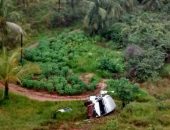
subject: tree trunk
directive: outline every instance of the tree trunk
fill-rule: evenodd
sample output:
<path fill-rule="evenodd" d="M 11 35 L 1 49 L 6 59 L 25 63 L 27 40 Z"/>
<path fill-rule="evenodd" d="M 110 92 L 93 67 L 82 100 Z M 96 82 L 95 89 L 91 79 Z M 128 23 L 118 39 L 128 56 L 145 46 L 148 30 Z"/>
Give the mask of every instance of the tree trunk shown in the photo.
<path fill-rule="evenodd" d="M 61 6 L 60 8 L 61 1 L 59 0 L 58 3 L 59 1 L 58 5 L 59 3 L 59 9 L 58 9 L 60 13 L 60 10 Z"/>
<path fill-rule="evenodd" d="M 6 80 L 5 85 L 4 92 L 3 99 L 8 99 L 9 98 L 8 95 L 9 87 L 8 86 L 8 82 Z"/>
<path fill-rule="evenodd" d="M 126 105 L 126 104 L 123 100 L 122 105 L 122 110 Z"/>
<path fill-rule="evenodd" d="M 71 6 L 73 10 L 74 8 L 74 0 L 71 0 Z"/>
<path fill-rule="evenodd" d="M 20 58 L 21 61 L 22 66 L 23 64 L 23 34 L 21 34 L 21 60 Z"/>

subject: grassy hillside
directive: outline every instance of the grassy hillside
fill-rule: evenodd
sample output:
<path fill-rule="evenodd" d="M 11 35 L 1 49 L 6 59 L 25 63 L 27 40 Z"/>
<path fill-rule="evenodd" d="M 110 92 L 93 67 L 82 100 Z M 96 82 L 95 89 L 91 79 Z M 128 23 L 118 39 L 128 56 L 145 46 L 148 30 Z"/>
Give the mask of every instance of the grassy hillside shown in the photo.
<path fill-rule="evenodd" d="M 62 122 L 75 121 L 82 120 L 86 118 L 85 112 L 85 108 L 83 102 L 79 101 L 74 101 L 70 102 L 64 101 L 66 102 L 39 102 L 30 100 L 22 96 L 21 96 L 10 94 L 10 100 L 4 101 L 0 101 L 0 130 L 30 130 L 36 128 L 40 128 L 51 122 L 56 122 L 56 127 L 58 128 Z M 72 109 L 72 111 L 66 114 L 61 114 L 57 115 L 56 120 L 52 120 L 52 118 L 55 112 L 59 109 L 63 108 L 67 108 L 68 107 Z M 2 98 L 2 92 L 0 89 L 0 95 Z"/>
<path fill-rule="evenodd" d="M 0 101 L 0 130 L 21 130 L 40 129 L 45 130 L 56 129 L 60 129 L 58 128 L 70 130 L 74 128 L 75 129 L 83 129 L 85 128 L 91 130 L 108 130 L 112 129 L 119 130 L 125 129 L 136 130 L 141 130 L 145 129 L 149 130 L 153 129 L 160 130 L 168 130 L 170 127 L 170 116 L 169 118 L 170 108 L 169 93 L 170 91 L 168 86 L 162 86 L 161 89 L 162 92 L 159 92 L 159 96 L 153 94 L 158 92 L 156 83 L 150 94 L 154 96 L 147 96 L 139 100 L 133 102 L 128 105 L 122 110 L 120 106 L 121 102 L 118 100 L 116 100 L 117 108 L 115 112 L 108 116 L 95 119 L 87 121 L 86 118 L 86 110 L 83 104 L 84 103 L 80 101 L 76 101 L 66 102 L 68 101 L 60 102 L 41 102 L 33 101 L 22 96 L 10 94 L 10 100 L 6 101 Z M 73 108 L 71 112 L 64 114 L 58 114 L 54 120 L 55 111 L 61 108 L 65 108 L 67 107 Z M 157 84 L 161 82 L 168 82 L 165 80 L 163 81 L 159 81 Z M 143 84 L 143 87 L 146 86 L 148 87 L 149 85 Z M 2 96 L 2 91 L 0 91 L 0 96 Z M 155 84 L 150 84 L 150 87 L 152 86 Z"/>
<path fill-rule="evenodd" d="M 86 111 L 82 101 L 70 102 L 41 102 L 33 101 L 18 95 L 10 94 L 10 100 L 0 101 L 0 130 L 28 130 L 32 129 L 37 130 L 47 130 L 56 129 L 67 130 L 71 129 L 90 130 L 122 130 L 126 129 L 133 130 L 170 130 L 170 25 L 170 0 L 12 0 L 0 0 L 0 56 L 1 58 L 2 48 L 6 47 L 8 51 L 8 56 L 19 48 L 21 43 L 21 32 L 17 30 L 18 25 L 22 27 L 25 32 L 23 34 L 24 49 L 23 53 L 24 61 L 22 65 L 26 65 L 30 62 L 38 65 L 42 71 L 38 73 L 27 74 L 20 79 L 23 87 L 40 91 L 41 90 L 62 95 L 75 95 L 94 90 L 101 79 L 107 79 L 107 86 L 106 90 L 115 91 L 112 95 L 116 102 L 117 108 L 115 112 L 108 116 L 86 121 Z M 0 82 L 7 74 L 6 80 L 13 81 L 13 77 L 7 76 L 16 72 L 6 73 L 11 69 L 7 68 L 7 71 L 0 71 Z M 73 111 L 64 115 L 56 115 L 56 109 L 70 107 Z M 85 74 L 92 74 L 88 83 L 84 82 L 80 77 Z M 9 26 L 9 22 L 13 22 L 12 26 Z M 2 90 L 0 90 L 0 98 L 2 95 Z M 21 60 L 17 56 L 17 61 Z M 22 64 L 18 64 L 20 68 Z"/>

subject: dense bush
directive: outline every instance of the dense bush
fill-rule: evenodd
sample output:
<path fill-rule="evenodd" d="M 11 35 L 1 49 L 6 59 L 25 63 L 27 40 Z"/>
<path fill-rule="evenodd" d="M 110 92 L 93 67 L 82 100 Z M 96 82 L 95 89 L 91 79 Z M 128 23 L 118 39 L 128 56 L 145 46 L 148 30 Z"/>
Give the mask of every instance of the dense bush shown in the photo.
<path fill-rule="evenodd" d="M 72 75 L 67 76 L 69 77 L 59 76 L 55 76 L 51 77 L 47 80 L 46 78 L 41 79 L 41 77 L 37 77 L 41 80 L 36 80 L 32 78 L 26 78 L 22 79 L 22 84 L 24 87 L 31 88 L 39 90 L 47 90 L 49 92 L 56 92 L 60 94 L 61 95 L 73 95 L 80 94 L 84 92 L 89 90 L 93 90 L 96 89 L 96 85 L 98 81 L 99 80 L 94 79 L 88 84 L 86 84 L 82 81 L 74 74 Z"/>
<path fill-rule="evenodd" d="M 137 85 L 130 83 L 128 79 L 122 78 L 123 79 L 115 80 L 109 80 L 107 83 L 108 87 L 106 88 L 110 91 L 114 91 L 113 97 L 114 96 L 118 98 L 122 101 L 122 105 L 123 107 L 131 101 L 133 101 L 138 98 L 141 93 L 141 92 L 140 88 Z"/>
<path fill-rule="evenodd" d="M 117 63 L 117 60 L 113 59 L 109 57 L 104 57 L 100 59 L 99 63 L 98 68 L 105 71 L 110 71 L 108 72 L 114 73 L 123 72 L 124 70 L 124 65 L 122 64 Z"/>
<path fill-rule="evenodd" d="M 127 65 L 127 75 L 129 78 L 136 79 L 139 81 L 145 81 L 149 79 L 153 79 L 157 76 L 159 75 L 159 71 L 162 67 L 164 65 L 164 61 L 168 59 L 165 55 L 169 56 L 170 44 L 169 40 L 170 36 L 168 25 L 169 27 L 169 23 L 166 22 L 169 17 L 169 15 L 164 16 L 162 15 L 158 15 L 154 13 L 147 13 L 149 12 L 142 13 L 139 11 L 140 12 L 123 15 L 120 22 L 113 23 L 113 25 L 104 31 L 106 32 L 102 34 L 106 39 L 111 40 L 110 45 L 111 43 L 114 48 L 120 48 L 124 49 L 126 47 L 125 53 L 125 57 Z"/>
<path fill-rule="evenodd" d="M 145 51 L 139 55 L 129 57 L 127 64 L 128 76 L 128 77 L 133 78 L 134 78 L 139 81 L 145 81 L 149 79 L 152 79 L 158 76 L 159 75 L 159 71 L 162 67 L 164 65 L 165 55 L 160 49 L 154 47 L 152 48 L 145 49 Z"/>
<path fill-rule="evenodd" d="M 122 28 L 123 28 L 122 24 L 116 23 L 112 25 L 113 26 L 105 30 L 102 34 L 103 37 L 109 40 L 112 40 L 115 45 L 116 48 L 122 48 L 127 45 L 123 45 L 125 44 L 123 41 L 124 37 L 122 32 Z"/>

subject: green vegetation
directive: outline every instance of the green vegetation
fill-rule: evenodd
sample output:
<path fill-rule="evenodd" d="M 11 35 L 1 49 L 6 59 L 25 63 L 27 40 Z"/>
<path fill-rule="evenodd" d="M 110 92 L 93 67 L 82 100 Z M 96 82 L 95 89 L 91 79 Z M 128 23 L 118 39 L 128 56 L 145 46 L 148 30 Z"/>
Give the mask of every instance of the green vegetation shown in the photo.
<path fill-rule="evenodd" d="M 115 92 L 111 95 L 114 97 L 115 100 L 117 98 L 121 100 L 122 102 L 122 106 L 124 109 L 125 105 L 126 105 L 130 102 L 136 100 L 141 101 L 139 100 L 144 100 L 144 96 L 147 99 L 146 97 L 148 97 L 148 94 L 139 88 L 139 86 L 135 84 L 133 84 L 128 80 L 124 78 L 117 80 L 109 80 L 107 84 L 107 89 L 108 91 L 112 91 Z"/>
<path fill-rule="evenodd" d="M 114 52 L 108 50 L 96 45 L 96 40 L 87 36 L 82 32 L 69 32 L 68 34 L 64 33 L 60 34 L 56 37 L 41 40 L 39 45 L 37 48 L 25 50 L 25 60 L 39 64 L 42 71 L 42 73 L 38 75 L 29 75 L 25 77 L 22 81 L 24 87 L 46 90 L 50 92 L 56 92 L 62 95 L 71 95 L 80 94 L 86 91 L 93 90 L 96 88 L 98 81 L 95 77 L 92 78 L 89 84 L 85 84 L 84 82 L 80 80 L 78 76 L 74 71 L 79 72 L 77 73 L 84 72 L 88 72 L 99 73 L 96 71 L 108 71 L 108 73 L 118 73 L 123 71 L 123 59 L 120 53 L 120 56 Z M 108 58 L 114 58 L 114 63 L 112 60 L 109 65 L 108 63 L 104 63 L 103 59 L 103 55 Z M 94 58 L 99 57 L 96 59 Z"/>
<path fill-rule="evenodd" d="M 42 127 L 51 122 L 51 123 L 56 122 L 56 126 L 57 128 L 59 127 L 61 123 L 68 121 L 77 121 L 82 120 L 86 118 L 84 105 L 83 102 L 79 101 L 75 101 L 69 102 L 68 101 L 62 102 L 39 102 L 30 100 L 24 97 L 10 94 L 10 96 L 11 100 L 0 101 L 0 130 L 28 130 L 36 128 L 41 128 L 40 124 Z M 65 108 L 68 107 L 72 109 L 72 111 L 66 114 L 58 114 L 56 120 L 52 120 L 53 115 L 52 114 L 59 109 Z M 2 93 L 0 89 L 0 97 Z"/>
<path fill-rule="evenodd" d="M 121 130 L 126 128 L 138 130 L 143 129 L 165 129 L 165 130 L 170 128 L 169 123 L 170 123 L 169 112 L 170 105 L 169 98 L 158 100 L 154 98 L 151 98 L 147 100 L 131 102 L 123 109 L 120 108 L 121 104 L 120 100 L 116 100 L 117 108 L 115 112 L 108 116 L 97 119 L 94 119 L 88 122 L 85 121 L 86 117 L 86 112 L 84 104 L 82 101 L 75 101 L 67 102 L 69 101 L 59 102 L 41 102 L 33 101 L 21 96 L 10 94 L 11 100 L 1 101 L 0 104 L 0 129 L 6 130 L 17 129 L 17 130 L 44 129 L 50 130 L 51 128 L 58 129 L 63 125 L 63 129 L 71 129 L 87 128 L 91 130 L 108 130 L 111 128 L 117 130 Z M 65 108 L 68 107 L 72 109 L 72 111 L 68 113 L 54 115 L 57 110 L 63 108 Z M 162 91 L 161 93 L 158 93 L 163 96 L 166 93 Z M 2 93 L 0 90 L 0 97 Z M 152 90 L 153 92 L 156 88 Z M 159 86 L 154 86 L 157 87 Z"/>
<path fill-rule="evenodd" d="M 84 128 L 90 130 L 121 130 L 125 129 L 136 130 L 170 130 L 170 101 L 170 91 L 169 87 L 170 81 L 170 0 L 12 0 L 0 0 L 0 82 L 6 87 L 3 96 L 8 97 L 8 84 L 13 82 L 35 91 L 43 90 L 53 94 L 66 95 L 78 95 L 94 91 L 100 81 L 108 81 L 106 90 L 114 91 L 114 94 L 109 93 L 115 99 L 117 106 L 116 111 L 112 114 L 103 118 L 85 121 L 86 117 L 85 108 L 82 101 L 70 102 L 36 102 L 17 95 L 10 95 L 10 100 L 4 100 L 0 101 L 0 129 L 5 130 L 40 129 L 44 130 L 53 129 L 80 129 Z M 20 56 L 12 55 L 16 50 L 22 39 L 26 47 L 23 50 L 23 66 L 20 65 Z M 58 115 L 56 109 L 68 107 L 74 109 L 70 113 Z M 29 73 L 34 71 L 32 63 L 38 65 L 41 70 L 37 73 Z M 91 75 L 87 80 L 85 74 Z M 4 54 L 3 47 L 7 50 Z M 0 89 L 0 97 L 3 93 Z"/>
<path fill-rule="evenodd" d="M 8 89 L 9 83 L 13 82 L 11 83 L 13 83 L 19 82 L 20 84 L 21 77 L 27 74 L 35 73 L 39 73 L 40 71 L 38 66 L 31 64 L 27 64 L 23 66 L 20 65 L 18 59 L 19 54 L 18 52 L 14 53 L 10 56 L 8 56 L 7 52 L 4 48 L 3 50 L 3 54 L 0 57 L 0 79 L 2 83 L 4 86 L 4 93 L 3 98 L 6 99 L 8 98 L 8 94 L 9 88 Z"/>

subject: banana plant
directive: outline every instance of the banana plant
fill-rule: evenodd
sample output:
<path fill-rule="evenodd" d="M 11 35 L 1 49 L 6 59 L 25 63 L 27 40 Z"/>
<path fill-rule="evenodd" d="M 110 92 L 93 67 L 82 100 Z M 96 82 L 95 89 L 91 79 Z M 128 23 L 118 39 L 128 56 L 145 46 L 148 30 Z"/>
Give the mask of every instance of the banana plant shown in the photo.
<path fill-rule="evenodd" d="M 18 51 L 17 51 L 13 53 L 11 54 L 13 55 L 8 55 L 6 50 L 7 49 L 3 48 L 3 52 L 0 56 L 0 80 L 2 84 L 4 87 L 4 92 L 3 99 L 8 99 L 8 95 L 9 87 L 8 89 L 9 83 L 14 83 L 18 82 L 21 83 L 20 78 L 21 80 L 21 77 L 27 74 L 34 73 L 40 73 L 40 70 L 38 66 L 34 64 L 29 63 L 24 65 L 25 66 L 21 66 L 18 61 L 18 57 L 19 55 Z"/>

